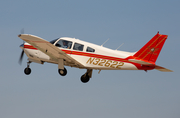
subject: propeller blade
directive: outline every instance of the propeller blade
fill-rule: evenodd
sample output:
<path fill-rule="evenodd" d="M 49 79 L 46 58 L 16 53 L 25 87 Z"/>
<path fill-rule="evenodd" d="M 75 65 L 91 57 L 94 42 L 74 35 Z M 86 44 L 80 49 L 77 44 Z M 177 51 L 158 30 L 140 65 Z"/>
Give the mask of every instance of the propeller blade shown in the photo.
<path fill-rule="evenodd" d="M 19 63 L 21 66 L 23 58 L 24 54 L 24 46 L 25 42 L 23 40 L 23 44 L 21 45 L 20 46 L 22 50 L 19 60 Z M 21 29 L 21 34 L 24 34 L 24 28 Z"/>
<path fill-rule="evenodd" d="M 22 60 L 24 55 L 24 50 L 22 50 L 19 60 L 19 64 L 21 65 L 22 64 Z"/>

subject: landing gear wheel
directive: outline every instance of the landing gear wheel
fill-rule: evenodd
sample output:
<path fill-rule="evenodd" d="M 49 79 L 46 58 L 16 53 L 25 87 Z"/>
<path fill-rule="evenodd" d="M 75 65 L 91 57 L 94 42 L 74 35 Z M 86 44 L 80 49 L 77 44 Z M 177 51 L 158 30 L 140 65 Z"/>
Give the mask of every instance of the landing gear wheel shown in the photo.
<path fill-rule="evenodd" d="M 83 83 L 87 83 L 90 79 L 90 77 L 86 74 L 85 74 L 81 76 L 81 80 Z"/>
<path fill-rule="evenodd" d="M 62 69 L 58 69 L 58 71 L 61 76 L 65 76 L 67 73 L 67 72 L 66 68 Z"/>
<path fill-rule="evenodd" d="M 28 75 L 31 73 L 31 69 L 29 68 L 25 68 L 24 71 L 25 74 Z"/>

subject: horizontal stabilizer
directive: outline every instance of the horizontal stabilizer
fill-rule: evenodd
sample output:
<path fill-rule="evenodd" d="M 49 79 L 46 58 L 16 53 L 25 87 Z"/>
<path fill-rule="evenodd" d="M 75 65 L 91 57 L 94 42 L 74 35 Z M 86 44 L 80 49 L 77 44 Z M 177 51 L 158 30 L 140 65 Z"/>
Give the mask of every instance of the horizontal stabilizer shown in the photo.
<path fill-rule="evenodd" d="M 146 65 L 154 65 L 156 64 L 152 63 L 146 61 L 133 59 L 129 59 L 130 62 L 139 63 L 137 64 Z"/>
<path fill-rule="evenodd" d="M 156 65 L 155 68 L 156 69 L 163 72 L 173 72 L 173 71 L 160 66 Z"/>
<path fill-rule="evenodd" d="M 173 72 L 173 71 L 160 66 L 153 64 L 153 63 L 142 60 L 133 59 L 129 59 L 130 62 L 138 63 L 139 64 L 149 66 L 155 66 L 154 70 L 155 69 L 163 72 Z"/>

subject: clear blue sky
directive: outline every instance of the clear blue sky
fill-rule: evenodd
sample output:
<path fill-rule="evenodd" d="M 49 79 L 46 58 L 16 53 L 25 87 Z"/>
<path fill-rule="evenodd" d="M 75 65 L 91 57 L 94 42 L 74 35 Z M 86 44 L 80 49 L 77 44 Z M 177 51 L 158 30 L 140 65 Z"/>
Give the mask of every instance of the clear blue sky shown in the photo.
<path fill-rule="evenodd" d="M 180 118 L 180 70 L 179 72 L 180 44 L 180 0 L 129 0 L 63 0 L 0 0 L 0 55 L 0 118 L 71 118 L 69 117 L 77 118 Z M 45 63 L 44 65 L 31 63 L 32 74 L 28 76 L 23 73 L 26 66 L 27 58 L 26 55 L 21 66 L 17 63 L 21 52 L 19 46 L 23 41 L 17 37 L 23 27 L 26 33 L 39 36 L 49 41 L 56 38 L 66 36 L 73 37 L 100 45 L 109 38 L 110 39 L 104 46 L 110 48 L 115 49 L 124 42 L 124 45 L 119 50 L 134 52 L 138 50 L 160 30 L 160 33 L 169 35 L 167 40 L 157 61 L 157 65 L 163 66 L 174 71 L 173 73 L 165 73 L 155 70 L 146 72 L 142 71 L 102 71 L 99 75 L 97 70 L 93 70 L 93 78 L 86 84 L 81 83 L 80 77 L 86 70 L 67 67 L 68 73 L 66 77 L 61 77 L 57 71 L 57 65 Z"/>

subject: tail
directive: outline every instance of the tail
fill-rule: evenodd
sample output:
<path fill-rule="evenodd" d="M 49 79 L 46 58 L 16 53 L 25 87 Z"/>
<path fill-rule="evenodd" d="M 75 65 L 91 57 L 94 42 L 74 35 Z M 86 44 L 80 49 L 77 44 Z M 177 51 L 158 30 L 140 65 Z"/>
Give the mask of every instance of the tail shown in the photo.
<path fill-rule="evenodd" d="M 148 67 L 150 66 L 155 68 L 153 69 L 156 69 L 160 71 L 167 72 L 172 72 L 172 71 L 163 67 L 159 66 L 158 67 L 155 63 L 158 57 L 165 42 L 168 36 L 169 35 L 163 35 L 158 32 L 151 40 L 142 47 L 139 51 L 134 54 L 132 59 L 129 59 L 129 61 L 134 62 L 140 64 L 144 66 L 148 66 Z"/>
<path fill-rule="evenodd" d="M 155 63 L 157 59 L 164 44 L 168 36 L 169 35 L 165 35 L 159 34 L 159 31 L 151 40 L 142 47 L 139 51 L 134 54 L 134 57 L 142 60 L 150 62 Z"/>

